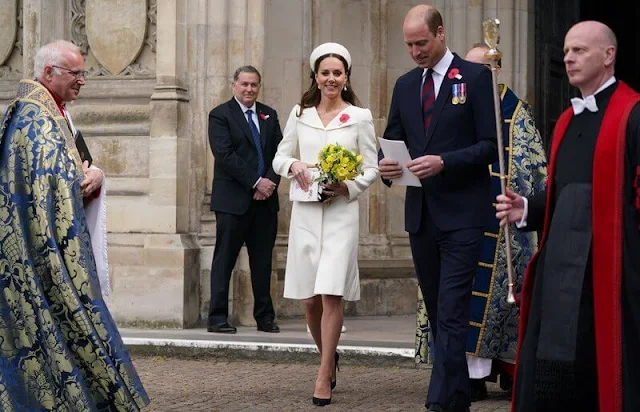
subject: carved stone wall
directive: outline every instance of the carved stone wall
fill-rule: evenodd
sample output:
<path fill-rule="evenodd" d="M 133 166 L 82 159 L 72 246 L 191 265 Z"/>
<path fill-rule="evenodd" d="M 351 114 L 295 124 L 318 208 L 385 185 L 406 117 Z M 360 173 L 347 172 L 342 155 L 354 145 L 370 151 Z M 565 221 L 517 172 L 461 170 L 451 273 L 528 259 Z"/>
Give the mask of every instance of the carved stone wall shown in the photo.
<path fill-rule="evenodd" d="M 2 12 L 0 15 L 0 80 L 7 79 L 19 79 L 22 74 L 22 20 L 23 16 L 22 11 L 22 0 L 0 0 L 0 9 Z"/>
<path fill-rule="evenodd" d="M 133 0 L 119 1 L 105 0 L 69 0 L 69 38 L 79 46 L 87 58 L 86 66 L 91 76 L 108 77 L 120 76 L 138 78 L 154 78 L 157 23 L 157 0 Z"/>

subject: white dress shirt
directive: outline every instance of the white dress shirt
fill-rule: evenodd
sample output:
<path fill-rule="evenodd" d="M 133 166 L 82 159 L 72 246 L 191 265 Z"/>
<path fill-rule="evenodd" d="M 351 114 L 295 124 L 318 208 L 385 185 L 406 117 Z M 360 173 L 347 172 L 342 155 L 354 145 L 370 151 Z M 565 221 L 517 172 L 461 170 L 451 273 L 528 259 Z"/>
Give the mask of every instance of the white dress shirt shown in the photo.
<path fill-rule="evenodd" d="M 586 109 L 592 112 L 597 112 L 598 109 L 595 97 L 596 94 L 613 84 L 616 80 L 614 76 L 612 76 L 595 91 L 592 95 L 584 96 L 581 98 L 572 98 L 571 100 L 572 108 L 573 106 L 574 115 L 579 115 Z"/>
<path fill-rule="evenodd" d="M 451 51 L 447 48 L 445 53 L 443 57 L 436 63 L 432 69 L 433 71 L 432 76 L 434 84 L 434 90 L 435 96 L 434 100 L 437 99 L 438 94 L 443 81 L 445 76 L 454 57 Z M 422 76 L 422 81 L 421 90 L 424 86 L 424 83 L 428 69 L 424 68 Z M 420 95 L 420 100 L 422 97 Z"/>
<path fill-rule="evenodd" d="M 242 104 L 235 95 L 234 98 L 237 102 L 239 104 L 244 116 L 245 120 L 247 120 L 247 116 L 246 114 L 247 110 L 252 110 L 252 114 L 251 115 L 252 119 L 258 130 L 259 131 L 260 131 L 260 127 L 258 119 L 258 115 L 256 107 L 256 103 L 254 102 L 251 107 L 247 107 Z"/>

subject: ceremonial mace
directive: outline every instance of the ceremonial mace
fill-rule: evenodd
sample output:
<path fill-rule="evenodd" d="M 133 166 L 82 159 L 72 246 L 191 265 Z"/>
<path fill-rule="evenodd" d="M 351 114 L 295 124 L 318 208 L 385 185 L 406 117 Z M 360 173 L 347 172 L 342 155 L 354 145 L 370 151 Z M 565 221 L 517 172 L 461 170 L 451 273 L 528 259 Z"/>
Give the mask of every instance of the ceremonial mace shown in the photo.
<path fill-rule="evenodd" d="M 495 115 L 499 164 L 499 174 L 501 190 L 502 195 L 506 195 L 507 176 L 505 175 L 503 133 L 501 113 L 501 102 L 499 92 L 497 77 L 497 65 L 503 54 L 496 48 L 499 41 L 499 25 L 500 23 L 498 19 L 487 19 L 483 21 L 484 41 L 489 48 L 485 55 L 490 61 L 492 75 L 493 95 Z M 516 302 L 514 292 L 514 282 L 512 260 L 510 230 L 508 221 L 503 228 L 506 248 L 506 254 L 508 281 L 508 287 L 507 302 L 512 304 Z"/>

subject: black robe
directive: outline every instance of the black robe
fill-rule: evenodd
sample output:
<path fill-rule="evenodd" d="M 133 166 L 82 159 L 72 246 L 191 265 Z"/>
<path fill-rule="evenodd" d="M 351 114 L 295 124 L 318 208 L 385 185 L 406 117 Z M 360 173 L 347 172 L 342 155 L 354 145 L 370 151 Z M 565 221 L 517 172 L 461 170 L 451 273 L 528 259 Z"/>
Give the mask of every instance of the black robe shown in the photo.
<path fill-rule="evenodd" d="M 544 295 L 544 282 L 554 283 L 557 274 L 543 270 L 547 252 L 546 246 L 541 249 L 536 270 L 526 332 L 523 337 L 518 362 L 516 384 L 514 388 L 514 410 L 518 412 L 566 410 L 599 411 L 598 391 L 597 357 L 595 339 L 593 272 L 590 249 L 580 292 L 579 312 L 575 317 L 577 324 L 575 348 L 575 360 L 568 369 L 556 368 L 541 371 L 545 366 L 536 358 L 540 343 L 542 302 L 557 297 Z M 640 353 L 634 348 L 640 348 L 640 226 L 640 190 L 638 186 L 640 170 L 640 105 L 636 104 L 632 110 L 627 123 L 624 169 L 623 218 L 621 314 L 622 318 L 622 363 L 623 403 L 625 412 L 640 411 Z M 594 153 L 605 111 L 618 82 L 595 95 L 599 111 L 594 113 L 586 111 L 572 118 L 556 154 L 554 180 L 554 192 L 551 197 L 550 212 L 554 215 L 560 212 L 555 206 L 564 189 L 573 184 L 592 184 L 594 172 Z M 529 205 L 528 230 L 541 230 L 544 216 L 545 193 L 538 198 L 530 199 Z M 546 386 L 540 375 L 553 375 L 547 382 L 555 382 Z M 562 339 L 563 330 L 557 330 L 558 339 Z M 548 239 L 555 234 L 550 230 Z"/>

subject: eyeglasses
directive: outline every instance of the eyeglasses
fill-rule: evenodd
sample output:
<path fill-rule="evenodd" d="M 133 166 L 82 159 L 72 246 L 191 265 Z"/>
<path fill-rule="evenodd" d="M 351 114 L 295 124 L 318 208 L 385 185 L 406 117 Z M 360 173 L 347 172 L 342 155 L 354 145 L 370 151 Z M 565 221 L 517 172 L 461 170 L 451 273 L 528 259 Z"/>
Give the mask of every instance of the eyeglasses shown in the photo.
<path fill-rule="evenodd" d="M 63 67 L 54 65 L 50 66 L 53 67 L 64 70 L 73 75 L 77 78 L 76 79 L 82 78 L 86 78 L 87 74 L 88 76 L 88 71 L 82 70 L 73 70 Z"/>

